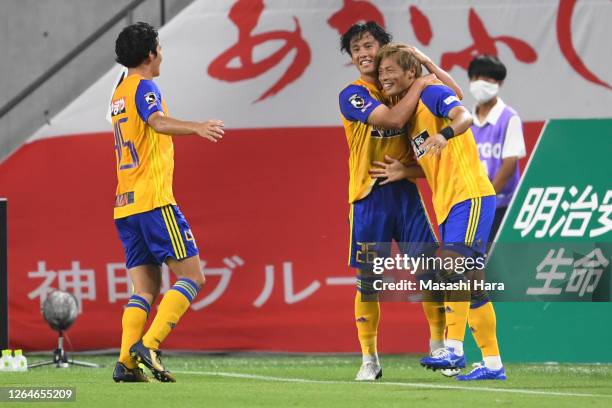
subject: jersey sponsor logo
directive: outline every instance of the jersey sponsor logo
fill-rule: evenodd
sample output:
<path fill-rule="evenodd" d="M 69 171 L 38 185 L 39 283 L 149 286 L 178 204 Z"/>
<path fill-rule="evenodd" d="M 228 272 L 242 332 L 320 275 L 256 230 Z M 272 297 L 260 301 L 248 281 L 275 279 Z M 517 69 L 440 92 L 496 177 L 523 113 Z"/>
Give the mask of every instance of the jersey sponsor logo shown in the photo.
<path fill-rule="evenodd" d="M 111 117 L 113 117 L 126 112 L 125 98 L 122 98 L 117 100 L 113 100 L 111 103 Z"/>
<path fill-rule="evenodd" d="M 371 133 L 371 137 L 379 138 L 390 137 L 402 136 L 407 133 L 406 132 L 406 127 L 399 129 L 389 129 L 373 128 Z"/>
<path fill-rule="evenodd" d="M 350 101 L 351 105 L 358 109 L 362 109 L 364 107 L 365 103 L 364 99 L 359 95 L 358 94 L 354 94 L 349 98 L 349 103 Z"/>
<path fill-rule="evenodd" d="M 121 207 L 134 203 L 134 193 L 135 192 L 131 191 L 116 196 L 115 207 Z"/>
<path fill-rule="evenodd" d="M 427 131 L 428 130 L 426 130 L 416 135 L 412 140 L 412 144 L 415 155 L 416 158 L 419 159 L 427 152 L 419 147 L 428 139 L 429 135 Z"/>
<path fill-rule="evenodd" d="M 145 102 L 149 105 L 149 108 L 151 108 L 151 104 L 152 105 L 156 104 L 157 100 L 157 95 L 154 93 L 156 92 L 149 92 L 144 95 Z"/>
<path fill-rule="evenodd" d="M 449 96 L 443 101 L 445 105 L 449 105 L 454 102 L 459 102 L 458 98 L 456 96 L 452 95 L 450 96 Z"/>

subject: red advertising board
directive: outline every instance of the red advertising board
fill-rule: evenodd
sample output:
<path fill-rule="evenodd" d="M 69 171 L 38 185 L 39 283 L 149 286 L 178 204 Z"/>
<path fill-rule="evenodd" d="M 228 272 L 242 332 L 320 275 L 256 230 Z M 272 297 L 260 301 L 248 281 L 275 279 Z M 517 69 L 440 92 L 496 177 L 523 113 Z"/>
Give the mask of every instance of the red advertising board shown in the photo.
<path fill-rule="evenodd" d="M 200 250 L 207 282 L 191 309 L 165 344 L 165 348 L 205 350 L 260 350 L 300 352 L 349 352 L 359 350 L 353 318 L 354 279 L 346 265 L 348 249 L 347 194 L 347 146 L 342 128 L 287 128 L 228 131 L 222 143 L 214 145 L 196 137 L 175 137 L 175 195 L 192 228 Z M 81 311 L 68 335 L 75 350 L 117 348 L 120 340 L 121 314 L 129 293 L 123 253 L 112 219 L 115 178 L 112 133 L 42 139 L 26 145 L 0 165 L 0 194 L 9 198 L 9 327 L 11 347 L 29 350 L 52 349 L 56 338 L 39 313 L 42 298 L 52 288 L 63 288 L 78 297 Z M 419 304 L 387 303 L 382 306 L 380 349 L 384 352 L 411 352 L 427 350 L 428 329 Z M 538 135 L 541 124 L 526 125 L 528 145 Z M 174 280 L 165 270 L 164 289 Z"/>

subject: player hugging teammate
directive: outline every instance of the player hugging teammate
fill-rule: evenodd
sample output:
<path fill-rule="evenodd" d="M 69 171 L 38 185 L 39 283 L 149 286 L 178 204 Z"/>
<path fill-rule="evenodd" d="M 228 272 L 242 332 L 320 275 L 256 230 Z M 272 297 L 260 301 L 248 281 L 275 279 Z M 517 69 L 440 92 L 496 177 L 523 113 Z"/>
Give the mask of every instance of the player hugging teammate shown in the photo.
<path fill-rule="evenodd" d="M 342 49 L 348 52 L 360 73 L 360 79 L 347 86 L 339 95 L 340 109 L 349 147 L 350 266 L 357 269 L 358 289 L 355 301 L 355 316 L 363 358 L 356 380 L 374 380 L 383 376 L 377 353 L 376 340 L 380 311 L 377 292 L 373 288 L 372 257 L 387 257 L 390 242 L 407 243 L 433 242 L 434 238 L 416 186 L 409 180 L 424 176 L 432 189 L 434 206 L 443 243 L 439 256 L 479 256 L 485 253 L 495 208 L 495 193 L 480 164 L 473 136 L 469 130 L 471 115 L 461 104 L 456 94 L 461 92 L 450 76 L 419 51 L 411 47 L 389 43 L 390 35 L 374 22 L 353 25 L 341 38 Z M 485 292 L 452 291 L 444 294 L 444 299 L 428 298 L 423 307 L 430 326 L 430 356 L 421 359 L 422 365 L 454 374 L 464 367 L 463 338 L 467 321 L 483 354 L 483 363 L 459 380 L 505 379 L 505 371 L 501 363 L 495 331 L 495 312 Z M 449 282 L 484 278 L 482 270 L 459 274 L 451 270 L 428 271 L 433 278 Z M 412 254 L 421 250 L 422 246 L 400 245 L 400 252 Z M 443 81 L 421 76 L 422 65 Z"/>

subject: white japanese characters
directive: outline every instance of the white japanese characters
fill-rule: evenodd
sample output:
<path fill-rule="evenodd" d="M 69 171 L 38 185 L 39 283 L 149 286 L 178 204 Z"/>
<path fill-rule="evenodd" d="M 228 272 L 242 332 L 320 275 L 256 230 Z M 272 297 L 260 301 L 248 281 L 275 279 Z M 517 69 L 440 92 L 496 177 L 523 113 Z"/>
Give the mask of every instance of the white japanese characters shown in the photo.
<path fill-rule="evenodd" d="M 596 248 L 586 255 L 575 260 L 574 258 L 566 255 L 566 248 L 560 248 L 557 250 L 553 249 L 549 250 L 546 256 L 538 265 L 536 269 L 536 280 L 542 281 L 542 287 L 528 287 L 525 294 L 532 295 L 561 295 L 563 292 L 568 293 L 577 293 L 580 298 L 587 294 L 592 294 L 596 289 L 605 269 L 611 262 L 605 256 L 600 248 Z"/>
<path fill-rule="evenodd" d="M 612 190 L 607 190 L 603 199 L 600 201 L 597 192 L 593 192 L 593 186 L 587 185 L 581 194 L 575 185 L 567 189 L 561 186 L 541 187 L 534 187 L 530 188 L 522 204 L 517 217 L 512 228 L 521 232 L 521 237 L 525 237 L 533 233 L 534 238 L 540 238 L 557 236 L 564 237 L 585 237 L 596 238 L 612 231 Z"/>

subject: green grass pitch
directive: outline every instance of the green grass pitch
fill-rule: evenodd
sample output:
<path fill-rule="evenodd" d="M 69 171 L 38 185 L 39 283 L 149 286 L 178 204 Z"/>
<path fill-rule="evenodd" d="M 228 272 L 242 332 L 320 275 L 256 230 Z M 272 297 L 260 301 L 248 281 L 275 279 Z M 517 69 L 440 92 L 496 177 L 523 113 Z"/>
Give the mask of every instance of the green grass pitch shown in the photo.
<path fill-rule="evenodd" d="M 341 355 L 280 355 L 254 354 L 222 356 L 216 355 L 178 355 L 164 356 L 164 362 L 177 378 L 177 383 L 116 384 L 110 379 L 116 356 L 79 356 L 80 359 L 104 364 L 103 369 L 80 368 L 58 369 L 52 366 L 32 369 L 25 373 L 0 373 L 0 387 L 22 386 L 75 387 L 77 402 L 52 403 L 53 407 L 188 407 L 352 407 L 438 407 L 446 406 L 459 407 L 502 406 L 525 407 L 612 407 L 612 365 L 576 365 L 506 364 L 509 380 L 465 383 L 443 377 L 420 367 L 416 356 L 398 355 L 382 356 L 384 375 L 382 380 L 375 383 L 359 383 L 352 381 L 359 367 L 360 357 Z M 43 406 L 47 403 L 15 403 L 14 406 Z M 10 407 L 14 404 L 3 402 L 2 406 Z M 29 357 L 32 362 L 43 358 Z"/>

